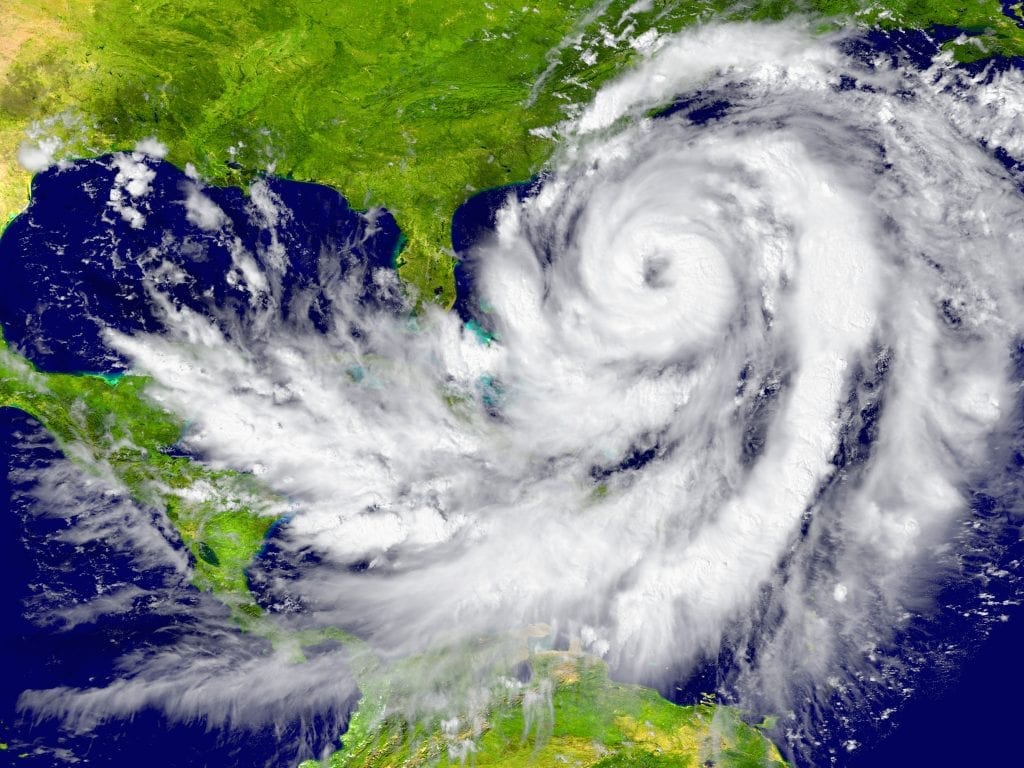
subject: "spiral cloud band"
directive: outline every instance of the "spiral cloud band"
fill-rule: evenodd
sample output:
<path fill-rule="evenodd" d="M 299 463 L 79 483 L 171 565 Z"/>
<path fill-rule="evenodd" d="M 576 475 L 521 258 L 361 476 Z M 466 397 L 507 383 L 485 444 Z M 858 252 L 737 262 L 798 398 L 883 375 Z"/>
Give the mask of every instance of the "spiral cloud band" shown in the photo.
<path fill-rule="evenodd" d="M 883 54 L 858 54 L 847 38 L 814 37 L 797 24 L 715 26 L 657 42 L 646 60 L 555 131 L 563 137 L 549 172 L 526 200 L 508 199 L 493 231 L 467 254 L 488 342 L 451 314 L 426 310 L 413 321 L 349 301 L 344 279 L 333 285 L 336 329 L 328 335 L 259 317 L 231 329 L 167 302 L 165 335 L 111 337 L 111 343 L 154 380 L 153 396 L 191 422 L 186 446 L 210 462 L 252 472 L 285 497 L 281 546 L 296 554 L 315 552 L 318 563 L 286 577 L 267 575 L 282 607 L 301 605 L 317 622 L 350 628 L 383 654 L 406 655 L 541 623 L 608 660 L 618 675 L 667 687 L 732 648 L 731 693 L 756 711 L 784 714 L 780 727 L 798 752 L 828 730 L 843 731 L 820 704 L 838 698 L 872 718 L 910 688 L 913 662 L 884 650 L 937 610 L 937 583 L 952 577 L 998 579 L 998 552 L 966 566 L 962 555 L 972 544 L 971 490 L 996 481 L 1014 443 L 1020 372 L 1013 367 L 1024 324 L 1024 204 L 1019 176 L 997 156 L 1022 156 L 1024 88 L 1018 71 L 966 74 L 940 59 L 925 71 L 899 67 Z M 287 259 L 244 258 L 254 307 L 273 307 L 275 277 Z M 717 106 L 712 118 L 698 121 L 685 107 L 650 116 L 669 103 Z M 269 231 L 274 200 L 254 193 Z"/>

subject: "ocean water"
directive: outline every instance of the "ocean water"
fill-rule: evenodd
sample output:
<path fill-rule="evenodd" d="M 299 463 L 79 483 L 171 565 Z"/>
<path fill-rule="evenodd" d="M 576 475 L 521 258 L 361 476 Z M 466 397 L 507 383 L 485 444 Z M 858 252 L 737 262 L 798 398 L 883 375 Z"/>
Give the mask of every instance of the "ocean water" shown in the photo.
<path fill-rule="evenodd" d="M 35 178 L 32 205 L 0 238 L 0 320 L 9 342 L 45 371 L 121 374 L 131 365 L 104 332 L 160 334 L 176 314 L 192 312 L 212 322 L 229 341 L 268 321 L 288 333 L 361 336 L 358 322 L 338 326 L 336 309 L 358 317 L 361 307 L 405 311 L 393 290 L 393 265 L 400 238 L 396 221 L 386 212 L 354 212 L 340 194 L 325 187 L 268 177 L 249 191 L 208 187 L 160 159 L 125 152 L 54 169 Z M 276 765 L 325 752 L 342 728 L 352 698 L 324 711 L 309 703 L 240 725 L 221 725 L 201 713 L 173 716 L 146 700 L 119 713 L 102 707 L 93 723 L 85 706 L 40 713 L 25 705 L 25 691 L 114 687 L 133 676 L 132 666 L 184 647 L 194 654 L 252 662 L 268 651 L 261 641 L 232 632 L 221 605 L 186 584 L 179 543 L 156 511 L 142 508 L 74 468 L 33 420 L 14 410 L 0 411 L 0 500 L 4 507 L 0 564 L 7 584 L 0 621 L 6 675 L 0 705 L 0 740 L 10 744 L 9 754 L 29 754 L 20 764 L 41 766 L 86 759 L 93 765 L 121 765 L 171 754 L 176 765 Z M 959 539 L 961 570 L 921 575 L 933 599 L 878 652 L 906 668 L 918 670 L 901 691 L 872 691 L 848 710 L 842 696 L 816 718 L 832 727 L 802 736 L 801 765 L 873 766 L 1002 764 L 1013 755 L 1024 642 L 1024 613 L 1020 608 L 1022 468 L 1024 464 L 1024 406 L 1011 403 L 1005 440 L 959 489 L 969 501 L 970 536 Z M 725 625 L 718 643 L 694 662 L 660 675 L 655 682 L 667 697 L 686 705 L 713 691 L 723 701 L 742 701 L 740 673 L 756 664 L 784 620 L 767 589 L 756 597 L 748 626 Z M 452 226 L 458 292 L 455 313 L 490 334 L 498 329 L 479 280 L 502 206 L 516 208 L 544 193 L 546 174 L 523 184 L 482 192 L 457 210 Z M 885 365 L 851 375 L 852 392 L 831 463 L 839 477 L 872 462 L 879 420 L 890 402 Z M 287 545 L 288 524 L 273 530 L 252 572 L 254 592 L 270 608 L 275 578 L 314 578 L 321 559 L 313 548 L 299 553 Z M 927 67 L 939 44 L 957 32 L 942 28 L 932 34 L 874 35 L 848 43 L 847 52 L 866 63 L 881 54 L 906 65 Z M 679 448 L 665 432 L 648 432 L 605 461 L 588 465 L 590 480 L 628 482 Z M 750 467 L 763 455 L 767 427 L 782 398 L 784 380 L 756 382 L 744 367 L 735 383 L 738 398 L 760 385 L 746 416 L 741 465 Z M 693 93 L 659 116 L 710 131 L 728 119 L 743 93 L 738 85 Z M 485 378 L 478 394 L 489 416 L 501 422 L 506 391 L 499 379 Z M 373 558 L 359 556 L 345 565 L 352 579 L 376 574 Z M 535 251 L 542 271 L 562 258 L 551 240 Z M 771 577 L 784 582 L 793 553 L 783 552 Z M 850 77 L 835 81 L 836 92 L 861 87 Z M 993 153 L 1007 169 L 1019 166 L 1005 151 Z M 962 321 L 951 305 L 944 321 L 952 328 Z M 807 516 L 799 540 L 807 541 L 815 521 Z M 785 717 L 771 735 L 784 742 Z M 86 609 L 109 594 L 112 599 L 98 610 Z M 1019 365 L 1012 381 L 1024 383 L 1024 366 Z M 816 503 L 836 488 L 821 487 Z M 863 672 L 845 667 L 853 681 Z"/>

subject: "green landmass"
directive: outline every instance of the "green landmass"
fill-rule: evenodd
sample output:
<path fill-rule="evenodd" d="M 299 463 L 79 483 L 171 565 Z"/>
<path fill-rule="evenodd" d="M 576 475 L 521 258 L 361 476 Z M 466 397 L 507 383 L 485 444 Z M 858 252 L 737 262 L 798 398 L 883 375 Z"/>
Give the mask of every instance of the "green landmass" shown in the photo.
<path fill-rule="evenodd" d="M 0 334 L 0 407 L 18 408 L 37 419 L 54 436 L 66 456 L 94 476 L 112 480 L 138 502 L 165 512 L 194 561 L 192 580 L 199 589 L 211 591 L 232 609 L 238 621 L 245 623 L 261 614 L 248 589 L 245 570 L 261 547 L 267 531 L 272 524 L 278 499 L 248 474 L 211 468 L 187 457 L 167 454 L 182 435 L 183 421 L 159 408 L 145 396 L 146 379 L 138 376 L 109 377 L 42 373 L 8 347 Z"/>
<path fill-rule="evenodd" d="M 342 740 L 344 746 L 322 763 L 330 768 L 396 768 L 443 767 L 460 765 L 552 768 L 559 766 L 606 768 L 783 768 L 786 764 L 777 749 L 758 728 L 745 723 L 737 710 L 708 701 L 694 706 L 676 706 L 650 689 L 610 681 L 604 662 L 585 654 L 549 651 L 531 654 L 529 661 L 531 676 L 529 684 L 496 686 L 482 718 L 477 721 L 408 720 L 404 712 L 389 716 L 383 708 L 389 699 L 366 693 Z M 308 760 L 300 768 L 313 768 L 322 764 Z"/>
<path fill-rule="evenodd" d="M 648 29 L 667 34 L 706 19 L 775 19 L 805 11 L 843 23 L 897 27 L 959 26 L 970 40 L 953 46 L 960 58 L 1024 54 L 1024 34 L 994 0 L 963 3 L 958 0 L 653 0 L 645 10 L 633 0 L 539 0 L 525 4 L 519 0 L 390 0 L 9 0 L 0 13 L 0 27 L 13 29 L 0 57 L 0 197 L 7 216 L 24 206 L 27 177 L 14 166 L 14 149 L 27 130 L 52 139 L 59 155 L 90 155 L 132 147 L 139 139 L 154 135 L 170 147 L 169 159 L 182 167 L 191 161 L 211 183 L 243 183 L 262 170 L 335 186 L 357 207 L 387 206 L 409 239 L 399 259 L 401 273 L 421 296 L 449 306 L 454 296 L 449 228 L 453 211 L 475 191 L 529 178 L 549 157 L 553 144 L 545 131 L 590 99 L 596 88 L 640 56 L 634 45 Z"/>

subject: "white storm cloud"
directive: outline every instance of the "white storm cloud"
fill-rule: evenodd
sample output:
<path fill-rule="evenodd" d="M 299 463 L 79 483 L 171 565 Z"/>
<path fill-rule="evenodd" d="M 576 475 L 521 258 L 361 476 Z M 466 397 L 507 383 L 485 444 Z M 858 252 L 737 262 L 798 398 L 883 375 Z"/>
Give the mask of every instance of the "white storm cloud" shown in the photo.
<path fill-rule="evenodd" d="M 902 687 L 899 664 L 879 651 L 957 562 L 957 536 L 971 521 L 965 487 L 988 463 L 1016 401 L 1009 356 L 1024 330 L 1021 179 L 1013 178 L 976 140 L 991 133 L 1003 146 L 1020 146 L 1021 128 L 1008 119 L 1007 103 L 1024 103 L 1020 74 L 996 75 L 961 98 L 945 61 L 918 75 L 845 57 L 834 38 L 810 38 L 800 24 L 703 27 L 668 40 L 635 71 L 604 87 L 578 121 L 561 127 L 565 139 L 538 196 L 504 206 L 494 234 L 470 256 L 497 338 L 485 345 L 453 316 L 428 308 L 414 321 L 360 305 L 345 282 L 330 285 L 337 329 L 326 336 L 259 317 L 229 340 L 211 320 L 181 311 L 167 315 L 167 334 L 111 338 L 137 369 L 153 378 L 152 396 L 192 424 L 184 443 L 212 464 L 251 472 L 290 500 L 280 545 L 296 553 L 314 551 L 324 562 L 279 587 L 301 597 L 319 623 L 353 627 L 383 655 L 419 654 L 486 634 L 502 636 L 541 621 L 599 651 L 623 674 L 663 684 L 664 669 L 686 670 L 739 635 L 760 642 L 756 660 L 742 663 L 737 688 L 754 706 L 792 714 L 797 730 L 815 728 L 816 700 L 838 690 L 858 690 Z M 679 115 L 652 120 L 643 111 L 698 91 L 727 98 L 725 116 L 705 126 Z M 290 215 L 266 187 L 251 188 L 253 220 L 273 230 Z M 859 429 L 877 434 L 848 467 L 833 460 Z M 777 626 L 762 633 L 759 612 L 768 603 L 778 609 Z M 147 184 L 126 166 L 127 190 Z M 840 74 L 855 78 L 858 87 L 837 89 Z M 274 281 L 246 280 L 273 292 Z M 867 403 L 879 404 L 868 425 Z"/>

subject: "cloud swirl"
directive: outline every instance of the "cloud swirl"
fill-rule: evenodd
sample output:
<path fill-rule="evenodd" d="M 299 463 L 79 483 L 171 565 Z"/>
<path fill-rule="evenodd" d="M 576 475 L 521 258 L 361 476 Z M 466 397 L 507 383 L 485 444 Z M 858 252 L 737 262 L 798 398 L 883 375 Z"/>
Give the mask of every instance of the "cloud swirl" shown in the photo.
<path fill-rule="evenodd" d="M 427 309 L 414 318 L 358 303 L 343 276 L 331 285 L 335 326 L 328 334 L 273 320 L 275 279 L 242 255 L 255 309 L 245 321 L 210 318 L 166 302 L 164 334 L 109 337 L 136 369 L 154 377 L 153 396 L 193 424 L 184 444 L 208 462 L 253 472 L 288 499 L 277 545 L 292 557 L 315 552 L 317 562 L 284 576 L 268 568 L 261 577 L 282 606 L 300 606 L 313 621 L 350 628 L 383 654 L 406 655 L 541 623 L 608 660 L 619 675 L 668 687 L 728 651 L 727 690 L 756 711 L 784 714 L 779 728 L 799 757 L 830 729 L 841 738 L 844 727 L 830 703 L 873 717 L 906 694 L 922 663 L 887 649 L 938 612 L 939 585 L 950 578 L 996 577 L 999 553 L 991 548 L 973 565 L 963 555 L 978 543 L 973 491 L 1001 479 L 1020 421 L 1024 205 L 1019 172 L 999 158 L 1023 154 L 1024 83 L 1016 70 L 969 75 L 940 58 L 922 72 L 853 48 L 846 37 L 811 37 L 801 24 L 714 26 L 663 39 L 636 69 L 603 89 L 579 117 L 557 128 L 563 139 L 548 172 L 525 200 L 510 196 L 494 227 L 466 256 L 488 342 L 453 315 Z M 204 227 L 223 220 L 204 208 Z"/>

